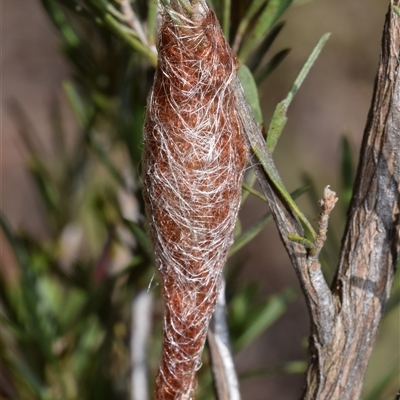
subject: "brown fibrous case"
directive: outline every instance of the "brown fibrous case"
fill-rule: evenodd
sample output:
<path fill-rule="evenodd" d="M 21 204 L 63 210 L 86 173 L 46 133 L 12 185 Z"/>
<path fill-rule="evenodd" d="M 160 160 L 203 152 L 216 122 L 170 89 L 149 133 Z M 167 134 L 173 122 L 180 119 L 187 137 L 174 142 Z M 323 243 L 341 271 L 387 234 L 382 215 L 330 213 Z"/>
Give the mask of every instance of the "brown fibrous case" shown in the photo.
<path fill-rule="evenodd" d="M 159 56 L 154 84 L 148 99 L 144 130 L 144 195 L 151 236 L 154 245 L 155 261 L 161 276 L 164 305 L 164 316 L 162 356 L 156 381 L 156 400 L 193 399 L 196 384 L 195 372 L 199 368 L 209 322 L 216 303 L 222 272 L 233 237 L 234 228 L 240 204 L 242 180 L 247 159 L 247 152 L 235 108 L 235 102 L 231 85 L 236 76 L 237 61 L 225 39 L 214 13 L 207 8 L 195 18 L 185 15 L 164 10 L 157 47 Z"/>

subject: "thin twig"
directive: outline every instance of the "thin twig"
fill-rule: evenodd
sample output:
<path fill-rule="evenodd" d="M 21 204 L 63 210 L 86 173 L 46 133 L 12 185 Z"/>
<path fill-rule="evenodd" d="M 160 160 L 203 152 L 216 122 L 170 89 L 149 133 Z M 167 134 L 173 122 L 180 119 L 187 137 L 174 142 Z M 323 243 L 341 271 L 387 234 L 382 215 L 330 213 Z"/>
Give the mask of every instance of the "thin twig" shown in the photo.
<path fill-rule="evenodd" d="M 229 334 L 226 318 L 225 289 L 225 281 L 223 281 L 220 290 L 216 307 L 209 326 L 207 337 L 210 354 L 215 387 L 218 400 L 240 400 L 239 384 L 230 347 Z"/>
<path fill-rule="evenodd" d="M 147 349 L 148 338 L 150 337 L 151 327 L 151 319 L 153 299 L 152 294 L 146 290 L 142 290 L 134 299 L 132 305 L 131 345 L 131 400 L 145 400 L 149 399 L 147 369 L 148 354 Z"/>
<path fill-rule="evenodd" d="M 132 8 L 130 1 L 131 0 L 120 0 L 120 5 L 122 13 L 127 24 L 132 27 L 132 28 L 137 34 L 140 39 L 146 46 L 150 47 L 142 24 L 139 20 L 137 16 Z"/>
<path fill-rule="evenodd" d="M 321 209 L 318 220 L 318 232 L 314 243 L 314 247 L 311 252 L 313 256 L 316 260 L 327 238 L 328 223 L 329 217 L 338 199 L 335 192 L 331 191 L 329 185 L 324 189 L 323 197 L 319 202 Z"/>

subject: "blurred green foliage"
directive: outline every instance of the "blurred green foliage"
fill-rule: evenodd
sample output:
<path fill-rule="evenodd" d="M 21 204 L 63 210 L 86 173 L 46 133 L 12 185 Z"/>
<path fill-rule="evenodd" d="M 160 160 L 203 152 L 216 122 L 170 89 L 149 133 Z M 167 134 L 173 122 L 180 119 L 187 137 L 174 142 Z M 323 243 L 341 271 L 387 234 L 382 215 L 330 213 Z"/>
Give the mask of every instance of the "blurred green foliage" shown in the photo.
<path fill-rule="evenodd" d="M 156 370 L 161 343 L 162 318 L 158 286 L 152 284 L 154 272 L 150 243 L 147 235 L 142 193 L 141 170 L 142 128 L 146 98 L 151 86 L 157 59 L 155 47 L 157 23 L 157 4 L 153 1 L 137 0 L 131 3 L 120 0 L 41 0 L 42 5 L 58 34 L 60 50 L 72 68 L 71 78 L 64 82 L 63 89 L 75 119 L 77 131 L 72 140 L 68 140 L 60 104 L 55 99 L 49 112 L 51 131 L 51 156 L 47 155 L 23 110 L 16 103 L 11 107 L 22 140 L 29 154 L 28 167 L 40 197 L 48 239 L 43 241 L 31 233 L 12 229 L 6 217 L 1 214 L 1 228 L 14 256 L 14 266 L 1 269 L 0 280 L 1 312 L 1 337 L 0 398 L 29 400 L 128 399 L 130 391 L 130 340 L 133 333 L 130 324 L 132 307 L 137 295 L 149 287 L 156 301 L 149 318 L 152 327 L 147 350 L 150 387 Z M 241 62 L 241 78 L 247 95 L 251 97 L 258 122 L 263 122 L 256 88 L 289 53 L 286 49 L 269 56 L 270 47 L 285 24 L 278 21 L 291 2 L 287 0 L 252 0 L 250 8 L 246 0 L 212 0 L 212 4 L 224 30 Z M 227 302 L 232 346 L 235 351 L 245 348 L 282 315 L 296 296 L 290 287 L 265 299 L 254 284 L 236 282 L 232 269 L 227 268 Z M 348 143 L 343 140 L 342 179 L 346 202 L 350 200 L 353 172 L 353 164 Z M 232 255 L 258 234 L 272 218 L 268 214 L 244 232 L 237 226 L 237 239 L 232 249 Z M 205 353 L 203 366 L 199 373 L 199 399 L 213 399 L 209 361 Z M 303 360 L 261 371 L 248 371 L 247 377 L 276 373 L 304 373 L 306 366 Z M 250 193 L 263 198 L 253 187 L 255 177 L 250 173 L 246 180 L 243 203 Z M 327 264 L 338 254 L 339 242 L 334 240 L 326 245 Z M 399 307 L 398 291 L 389 308 Z M 334 271 L 334 265 L 327 265 L 326 272 Z M 376 391 L 387 385 L 388 377 Z"/>

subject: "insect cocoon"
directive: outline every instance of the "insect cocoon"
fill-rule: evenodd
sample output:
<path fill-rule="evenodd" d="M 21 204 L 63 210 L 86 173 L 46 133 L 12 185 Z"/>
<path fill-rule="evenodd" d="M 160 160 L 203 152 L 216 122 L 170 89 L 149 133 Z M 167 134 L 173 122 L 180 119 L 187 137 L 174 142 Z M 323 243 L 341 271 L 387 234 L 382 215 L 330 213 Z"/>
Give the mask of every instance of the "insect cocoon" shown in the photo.
<path fill-rule="evenodd" d="M 237 64 L 236 59 L 225 39 L 214 13 L 200 0 L 191 12 L 179 12 L 164 7 L 158 42 L 158 65 L 152 90 L 148 100 L 144 130 L 144 194 L 151 235 L 154 245 L 155 261 L 161 276 L 164 305 L 164 320 L 162 357 L 156 381 L 156 399 L 192 399 L 196 383 L 195 372 L 199 367 L 209 321 L 215 306 L 228 250 L 233 240 L 233 233 L 240 203 L 242 181 L 247 158 L 247 152 L 237 116 L 231 83 L 236 78 Z"/>

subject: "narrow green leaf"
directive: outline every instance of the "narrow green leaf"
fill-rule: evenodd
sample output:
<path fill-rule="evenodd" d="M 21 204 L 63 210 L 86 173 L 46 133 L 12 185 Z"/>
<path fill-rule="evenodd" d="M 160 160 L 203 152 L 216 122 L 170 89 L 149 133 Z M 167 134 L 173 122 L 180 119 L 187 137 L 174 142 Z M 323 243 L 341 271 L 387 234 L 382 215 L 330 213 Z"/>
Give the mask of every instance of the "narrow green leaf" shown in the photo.
<path fill-rule="evenodd" d="M 315 246 L 314 243 L 307 239 L 303 237 L 292 234 L 288 234 L 288 239 L 296 243 L 303 245 L 305 248 L 310 249 L 314 249 Z"/>
<path fill-rule="evenodd" d="M 92 149 L 93 149 L 99 159 L 109 172 L 121 186 L 125 187 L 125 180 L 122 174 L 115 165 L 114 163 L 108 155 L 108 153 L 104 150 L 100 144 L 94 136 L 92 132 L 88 132 L 87 136 Z"/>
<path fill-rule="evenodd" d="M 320 53 L 330 35 L 329 33 L 323 35 L 311 53 L 296 79 L 292 86 L 292 87 L 285 99 L 278 104 L 275 111 L 270 124 L 267 136 L 267 147 L 272 153 L 286 124 L 287 120 L 286 112 L 291 102 Z"/>
<path fill-rule="evenodd" d="M 263 368 L 243 373 L 239 375 L 239 379 L 250 379 L 268 375 L 279 374 L 285 373 L 288 374 L 304 374 L 307 370 L 307 366 L 308 366 L 307 362 L 303 361 L 292 361 L 282 365 Z"/>
<path fill-rule="evenodd" d="M 29 386 L 36 394 L 40 400 L 49 400 L 52 398 L 46 393 L 46 389 L 44 385 L 32 370 L 27 366 L 20 362 L 14 357 L 11 361 L 12 366 L 16 370 L 18 374 Z"/>
<path fill-rule="evenodd" d="M 74 85 L 70 80 L 65 80 L 63 83 L 63 89 L 66 96 L 68 100 L 77 121 L 78 121 L 80 128 L 84 128 L 88 125 L 89 118 L 85 109 L 85 107 L 80 95 Z"/>
<path fill-rule="evenodd" d="M 287 106 L 288 108 L 295 95 L 302 84 L 319 55 L 325 45 L 331 34 L 326 32 L 320 39 L 310 55 L 307 60 L 296 79 L 291 89 L 286 98 Z"/>
<path fill-rule="evenodd" d="M 247 63 L 248 67 L 252 73 L 259 67 L 265 55 L 271 46 L 282 29 L 285 23 L 283 21 L 275 25 L 275 26 L 267 36 L 263 40 L 259 47 L 251 58 Z"/>
<path fill-rule="evenodd" d="M 400 290 L 398 290 L 398 291 L 392 294 L 389 300 L 386 305 L 385 310 L 385 315 L 386 315 L 395 309 L 400 305 Z"/>
<path fill-rule="evenodd" d="M 273 152 L 280 137 L 286 124 L 288 119 L 286 115 L 287 111 L 287 107 L 284 99 L 277 106 L 274 113 L 268 130 L 267 137 L 267 146 L 268 150 L 272 153 Z"/>
<path fill-rule="evenodd" d="M 60 104 L 56 96 L 55 95 L 51 105 L 50 114 L 50 121 L 52 137 L 54 145 L 54 151 L 60 163 L 67 158 L 67 152 L 65 143 L 65 139 L 67 135 L 64 129 L 63 119 Z"/>
<path fill-rule="evenodd" d="M 122 25 L 110 14 L 103 15 L 103 21 L 106 26 L 110 29 L 110 31 L 118 36 L 134 50 L 145 56 L 148 61 L 155 67 L 157 64 L 157 56 L 155 52 L 151 49 L 145 45 L 138 39 L 124 29 Z"/>
<path fill-rule="evenodd" d="M 250 170 L 246 177 L 245 178 L 244 183 L 247 187 L 252 189 L 254 185 L 257 180 L 256 176 L 253 170 Z M 250 193 L 249 191 L 245 189 L 245 190 L 242 191 L 241 206 L 244 204 Z"/>
<path fill-rule="evenodd" d="M 151 248 L 150 243 L 148 236 L 140 226 L 139 224 L 130 220 L 125 220 L 127 224 L 138 241 L 140 245 L 143 249 L 147 251 Z"/>
<path fill-rule="evenodd" d="M 9 319 L 4 317 L 5 316 L 0 315 L 0 325 L 2 329 L 6 329 L 12 334 L 13 338 L 18 340 L 19 341 L 26 341 L 30 339 L 29 335 L 18 325 Z M 4 335 L 4 330 L 3 333 Z"/>
<path fill-rule="evenodd" d="M 2 213 L 0 211 L 0 226 L 8 241 L 15 256 L 22 273 L 22 283 L 24 290 L 22 291 L 23 301 L 24 299 L 23 306 L 27 310 L 25 324 L 38 342 L 42 352 L 48 361 L 54 361 L 54 355 L 51 349 L 52 340 L 49 336 L 38 309 L 40 300 L 37 290 L 37 277 L 31 265 L 31 261 L 27 250 L 19 238 L 14 235 L 8 223 Z"/>
<path fill-rule="evenodd" d="M 272 221 L 272 215 L 269 211 L 268 213 L 264 215 L 261 219 L 254 224 L 248 229 L 235 239 L 234 243 L 229 250 L 228 257 L 232 256 L 234 254 L 238 251 L 257 236 L 265 227 L 268 223 Z"/>
<path fill-rule="evenodd" d="M 314 240 L 316 234 L 312 226 L 296 204 L 290 195 L 287 191 L 279 174 L 277 170 L 270 154 L 264 144 L 263 144 L 261 148 L 261 143 L 256 142 L 256 138 L 254 143 L 251 143 L 251 147 L 258 160 L 259 160 L 264 170 L 268 177 L 271 181 L 276 189 L 280 194 L 284 200 L 286 204 L 291 210 L 299 219 L 305 228 Z"/>
<path fill-rule="evenodd" d="M 253 76 L 247 66 L 243 64 L 241 64 L 238 71 L 238 77 L 242 85 L 245 95 L 246 99 L 250 106 L 256 120 L 258 124 L 262 124 L 263 122 L 262 116 L 257 87 L 255 82 Z"/>
<path fill-rule="evenodd" d="M 246 286 L 242 287 L 235 291 L 233 296 L 231 296 L 228 300 L 230 312 L 228 313 L 230 329 L 231 327 L 230 331 L 234 332 L 239 331 L 239 335 L 244 330 L 246 325 L 245 322 L 249 315 L 248 313 L 249 309 L 253 310 L 254 303 L 257 295 L 259 291 L 259 287 L 258 283 L 254 282 L 249 282 Z"/>
<path fill-rule="evenodd" d="M 239 51 L 239 58 L 243 61 L 247 60 L 249 55 L 260 43 L 262 39 L 265 35 L 268 32 L 281 16 L 285 10 L 289 7 L 293 0 L 269 0 L 266 6 L 257 20 L 253 28 L 250 33 L 245 39 Z"/>
<path fill-rule="evenodd" d="M 291 197 L 295 200 L 305 193 L 309 191 L 311 187 L 310 185 L 304 185 L 300 187 L 292 192 L 291 193 Z"/>
<path fill-rule="evenodd" d="M 290 303 L 294 301 L 296 297 L 292 289 L 285 289 L 280 293 L 271 297 L 263 303 L 256 315 L 250 315 L 244 330 L 239 338 L 235 342 L 235 348 L 242 349 L 250 344 L 280 317 L 287 309 Z"/>
<path fill-rule="evenodd" d="M 400 7 L 395 5 L 392 5 L 392 8 L 399 17 L 400 17 Z"/>
<path fill-rule="evenodd" d="M 83 325 L 77 342 L 75 345 L 75 350 L 73 354 L 72 367 L 75 372 L 76 370 L 77 376 L 83 376 L 86 369 L 91 367 L 93 357 L 99 349 L 104 340 L 104 333 L 100 323 L 95 316 L 91 316 Z"/>
<path fill-rule="evenodd" d="M 342 189 L 341 198 L 345 207 L 346 213 L 352 196 L 354 179 L 355 179 L 354 172 L 354 165 L 350 143 L 349 138 L 343 135 L 341 139 L 341 183 Z"/>
<path fill-rule="evenodd" d="M 59 31 L 67 44 L 71 47 L 76 47 L 80 44 L 80 40 L 78 36 L 72 28 L 65 14 L 62 9 L 58 3 L 52 0 L 42 0 L 42 3 L 48 14 Z"/>
<path fill-rule="evenodd" d="M 39 135 L 34 128 L 34 126 L 20 105 L 16 102 L 11 102 L 9 105 L 11 113 L 15 120 L 18 130 L 19 135 L 29 153 L 30 172 L 36 184 L 38 190 L 48 210 L 54 210 L 58 203 L 58 197 L 54 182 L 48 169 L 43 161 L 43 150 L 45 149 L 45 145 L 41 140 Z"/>
<path fill-rule="evenodd" d="M 230 257 L 252 240 L 257 236 L 272 219 L 272 214 L 269 212 L 244 232 L 239 235 L 235 240 L 234 244 L 230 248 L 228 255 Z M 299 188 L 291 193 L 291 197 L 295 200 L 296 199 L 309 190 L 310 186 L 306 185 Z M 248 188 L 246 190 L 260 198 L 264 201 L 267 201 L 265 197 L 260 193 L 251 188 L 246 185 L 243 185 L 244 188 Z"/>
<path fill-rule="evenodd" d="M 5 269 L 0 268 L 0 297 L 1 303 L 2 313 L 7 316 L 7 320 L 12 324 L 18 326 L 18 329 L 21 329 L 21 317 L 18 311 L 20 310 L 22 301 L 21 297 L 16 289 L 19 287 L 19 283 L 15 283 L 9 282 L 4 275 Z"/>
<path fill-rule="evenodd" d="M 60 3 L 71 11 L 79 15 L 91 18 L 93 16 L 92 15 L 87 9 L 83 7 L 75 1 L 73 0 L 58 0 Z"/>
<path fill-rule="evenodd" d="M 21 268 L 23 272 L 28 273 L 30 264 L 29 260 L 29 256 L 26 250 L 18 239 L 14 234 L 8 222 L 2 212 L 0 210 L 0 225 L 4 234 L 7 239 L 16 258 L 18 264 Z"/>
<path fill-rule="evenodd" d="M 156 45 L 157 27 L 157 26 L 158 4 L 156 0 L 151 0 L 149 1 L 148 2 L 148 10 L 147 23 L 148 41 L 150 45 Z"/>
<path fill-rule="evenodd" d="M 24 110 L 21 106 L 17 101 L 11 100 L 8 104 L 8 109 L 13 120 L 17 128 L 18 134 L 30 156 L 36 156 L 40 159 L 42 155 L 41 152 L 45 147 L 44 143 L 41 139 L 41 137 L 35 129 L 34 125 Z"/>
<path fill-rule="evenodd" d="M 229 42 L 230 29 L 231 13 L 231 0 L 223 0 L 223 4 L 222 25 L 222 29 L 225 37 L 228 42 Z"/>
<path fill-rule="evenodd" d="M 54 182 L 49 175 L 49 173 L 46 168 L 39 159 L 34 158 L 34 159 L 30 168 L 30 171 L 35 182 L 42 199 L 46 206 L 47 211 L 53 211 L 57 209 L 60 202 L 60 198 L 58 194 L 57 189 Z"/>
<path fill-rule="evenodd" d="M 208 3 L 214 12 L 215 12 L 215 6 L 214 1 L 216 0 L 208 0 Z"/>
<path fill-rule="evenodd" d="M 394 310 L 399 307 L 400 303 L 400 274 L 399 272 L 395 274 L 394 278 L 389 299 L 385 307 L 385 317 Z M 395 268 L 395 271 L 398 271 L 400 268 L 400 259 L 399 259 Z"/>
<path fill-rule="evenodd" d="M 243 183 L 242 186 L 243 189 L 252 194 L 256 197 L 265 202 L 268 202 L 266 198 L 263 194 L 256 190 L 252 187 L 247 185 L 248 184 Z"/>
<path fill-rule="evenodd" d="M 77 317 L 81 312 L 85 304 L 87 298 L 87 294 L 83 289 L 75 287 L 70 287 L 67 293 L 63 294 L 64 301 L 64 305 L 59 310 L 54 310 L 56 314 L 57 320 L 62 328 L 66 330 L 73 328 L 76 323 Z"/>
<path fill-rule="evenodd" d="M 396 364 L 374 387 L 368 394 L 364 399 L 365 400 L 376 400 L 380 398 L 380 397 L 384 392 L 387 387 L 396 376 L 397 378 L 400 371 L 400 364 Z"/>
<path fill-rule="evenodd" d="M 270 74 L 271 74 L 286 57 L 289 53 L 291 49 L 283 49 L 277 53 L 258 71 L 255 75 L 255 80 L 258 87 Z"/>
<path fill-rule="evenodd" d="M 111 32 L 122 40 L 134 50 L 144 56 L 149 61 L 151 65 L 156 66 L 157 64 L 157 56 L 155 50 L 143 43 L 135 36 L 135 32 L 128 28 L 115 17 L 114 7 L 107 1 L 99 0 L 86 0 L 86 4 L 90 7 L 97 16 L 97 18 L 94 18 L 97 23 L 106 27 Z"/>
<path fill-rule="evenodd" d="M 244 16 L 242 17 L 237 30 L 233 46 L 232 47 L 235 53 L 237 53 L 245 33 L 250 23 L 258 11 L 265 5 L 268 0 L 253 0 L 247 10 Z"/>

